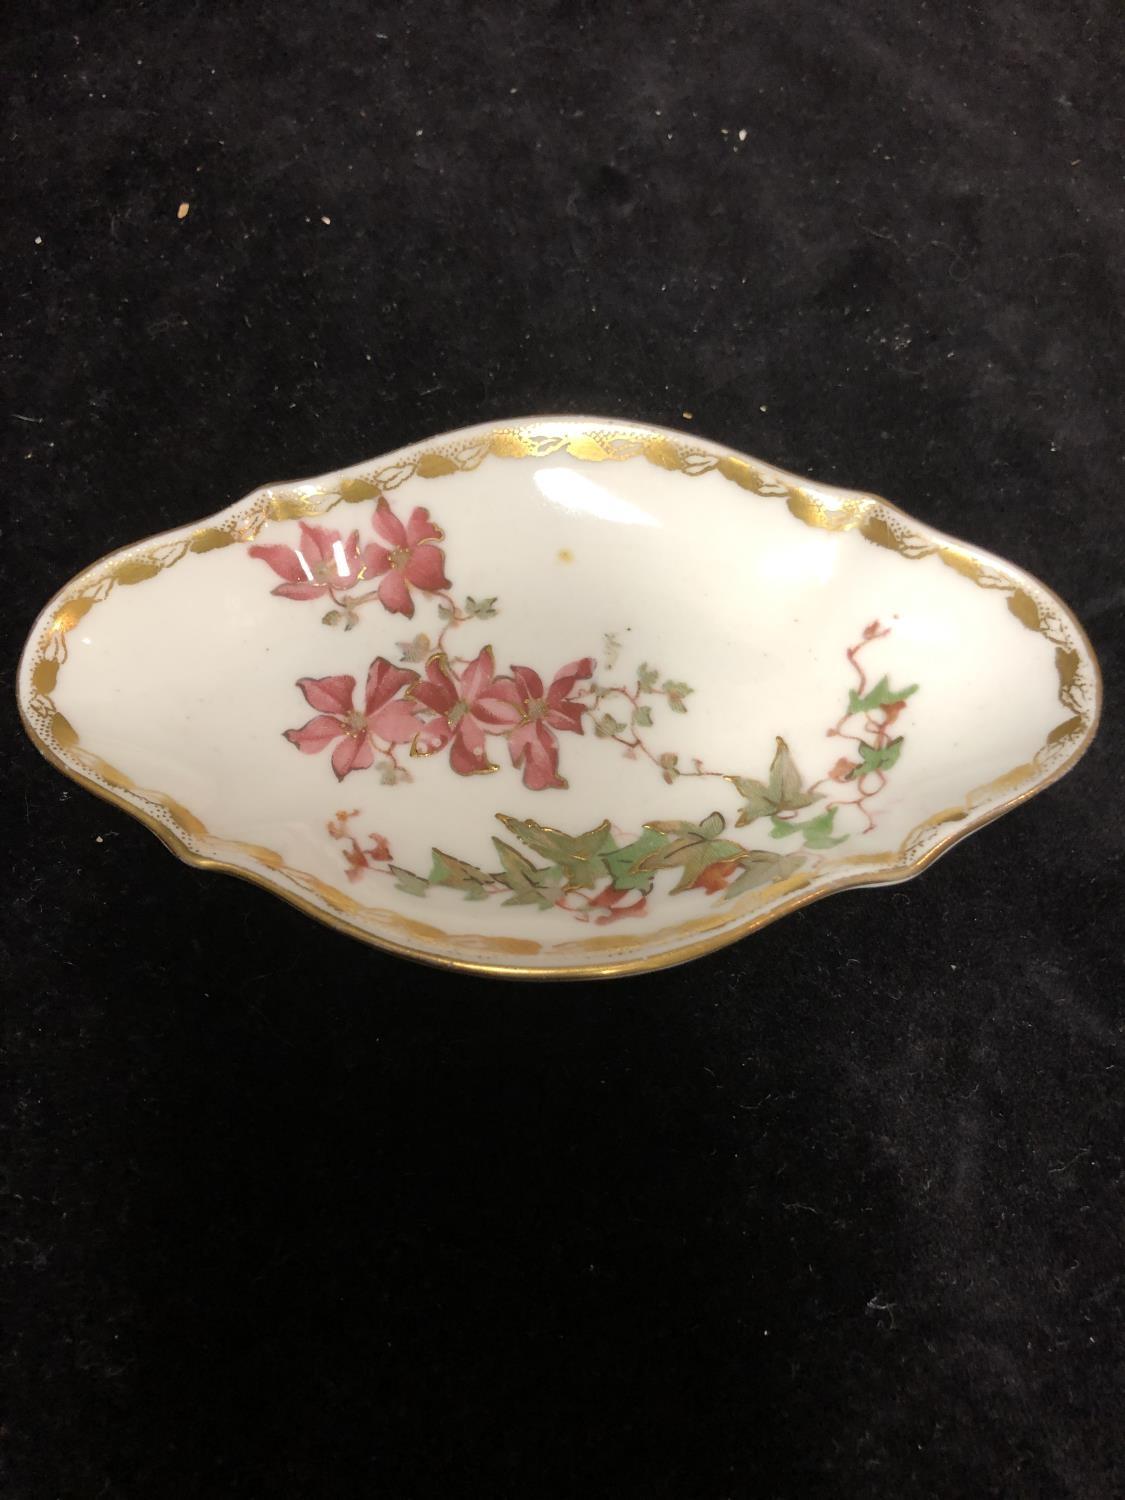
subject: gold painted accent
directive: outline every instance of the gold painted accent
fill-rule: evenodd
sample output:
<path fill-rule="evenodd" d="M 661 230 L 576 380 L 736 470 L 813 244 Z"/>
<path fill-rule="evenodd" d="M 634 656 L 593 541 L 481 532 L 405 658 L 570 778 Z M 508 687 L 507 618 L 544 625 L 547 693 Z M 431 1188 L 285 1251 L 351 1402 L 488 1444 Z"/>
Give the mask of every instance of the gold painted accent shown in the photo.
<path fill-rule="evenodd" d="M 78 735 L 64 715 L 56 711 L 53 715 L 50 722 L 50 733 L 57 745 L 63 750 L 72 749 L 78 745 Z"/>
<path fill-rule="evenodd" d="M 349 503 L 355 503 L 378 497 L 380 493 L 378 486 L 368 481 L 361 479 L 347 479 L 340 484 L 339 489 L 342 498 Z"/>
<path fill-rule="evenodd" d="M 70 600 L 59 609 L 52 622 L 51 629 L 57 635 L 64 635 L 69 632 L 88 611 L 93 605 L 94 601 L 93 597 L 78 597 Z"/>
<path fill-rule="evenodd" d="M 567 449 L 569 455 L 580 460 L 591 461 L 603 461 L 607 456 L 606 452 L 595 439 L 581 436 L 569 442 Z"/>
<path fill-rule="evenodd" d="M 720 458 L 717 468 L 721 476 L 733 482 L 745 490 L 754 491 L 758 490 L 760 477 L 757 470 L 746 460 L 729 456 Z"/>
<path fill-rule="evenodd" d="M 1085 720 L 1081 715 L 1077 714 L 1055 726 L 1049 733 L 1047 737 L 1047 745 L 1056 745 L 1081 734 L 1085 728 Z"/>
<path fill-rule="evenodd" d="M 558 551 L 557 556 L 557 560 L 562 563 L 567 564 L 574 562 L 574 555 L 571 549 L 567 548 L 563 548 Z"/>
<path fill-rule="evenodd" d="M 230 533 L 217 528 L 205 528 L 195 533 L 192 538 L 190 549 L 193 553 L 203 553 L 230 545 L 235 541 L 235 537 Z"/>
<path fill-rule="evenodd" d="M 161 570 L 160 564 L 155 561 L 138 560 L 123 562 L 113 569 L 111 575 L 118 584 L 130 586 L 147 580 L 157 575 Z"/>
<path fill-rule="evenodd" d="M 1038 631 L 1040 618 L 1038 604 L 1023 588 L 1016 588 L 1008 598 L 1008 606 L 1013 615 L 1030 630 Z"/>
<path fill-rule="evenodd" d="M 865 539 L 883 548 L 896 552 L 902 549 L 898 538 L 885 517 L 876 514 L 869 517 L 862 528 Z"/>
<path fill-rule="evenodd" d="M 457 472 L 457 465 L 453 459 L 446 455 L 438 453 L 426 453 L 419 458 L 416 468 L 416 472 L 419 477 L 425 479 L 432 479 Z"/>
<path fill-rule="evenodd" d="M 463 435 L 395 459 L 367 477 L 350 476 L 332 488 L 318 482 L 256 492 L 232 518 L 170 541 L 159 537 L 104 557 L 69 582 L 40 636 L 28 646 L 31 703 L 19 705 L 23 724 L 41 752 L 64 774 L 138 818 L 187 864 L 234 875 L 273 892 L 311 916 L 387 951 L 443 967 L 498 977 L 584 979 L 645 972 L 702 956 L 826 895 L 865 884 L 900 881 L 918 874 L 961 838 L 1045 788 L 1070 769 L 1094 738 L 1100 713 L 1101 683 L 1097 660 L 1082 628 L 1058 598 L 1040 583 L 1037 601 L 1017 568 L 982 558 L 960 543 L 933 543 L 906 513 L 876 497 L 848 492 L 825 493 L 801 479 L 731 453 L 715 452 L 678 433 L 643 427 L 617 427 L 584 421 L 535 419 L 482 434 Z M 323 515 L 339 504 L 370 499 L 417 476 L 428 479 L 475 469 L 487 458 L 541 457 L 560 452 L 584 462 L 621 462 L 639 456 L 664 469 L 694 476 L 714 472 L 764 501 L 783 499 L 797 520 L 823 530 L 858 530 L 865 539 L 910 561 L 933 556 L 979 587 L 1005 592 L 1008 607 L 1021 624 L 1055 643 L 1060 702 L 1070 714 L 1050 731 L 1034 759 L 970 793 L 961 805 L 934 814 L 909 833 L 897 852 L 849 857 L 850 873 L 818 885 L 816 872 L 798 872 L 783 882 L 746 893 L 728 909 L 644 934 L 603 936 L 544 947 L 532 939 L 453 935 L 392 910 L 363 905 L 337 887 L 286 865 L 282 855 L 264 847 L 213 836 L 195 815 L 164 793 L 144 789 L 79 744 L 79 735 L 50 699 L 66 655 L 66 634 L 117 585 L 135 586 L 186 557 L 251 540 L 267 522 Z M 290 884 L 200 852 L 187 839 L 248 859 Z M 500 954 L 516 960 L 556 954 L 567 959 L 556 966 L 478 961 L 469 953 Z M 640 948 L 650 950 L 647 956 L 596 961 Z M 378 922 L 400 936 L 373 932 L 359 921 Z M 945 824 L 962 824 L 935 841 L 930 835 Z M 1005 799 L 981 812 L 982 803 L 1001 796 Z M 669 948 L 652 953 L 664 939 Z"/>
<path fill-rule="evenodd" d="M 969 554 L 953 547 L 944 547 L 939 550 L 939 557 L 945 565 L 960 573 L 972 582 L 977 583 L 980 577 L 981 569 L 979 562 Z"/>
<path fill-rule="evenodd" d="M 60 665 L 59 661 L 43 659 L 37 663 L 32 673 L 32 685 L 38 693 L 48 695 L 54 690 Z"/>

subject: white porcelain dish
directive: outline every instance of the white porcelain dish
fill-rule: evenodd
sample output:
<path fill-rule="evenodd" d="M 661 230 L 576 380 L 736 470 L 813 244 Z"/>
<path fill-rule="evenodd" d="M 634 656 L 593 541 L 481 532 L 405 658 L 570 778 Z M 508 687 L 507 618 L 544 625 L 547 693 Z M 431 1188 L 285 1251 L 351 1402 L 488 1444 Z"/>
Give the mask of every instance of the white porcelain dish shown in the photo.
<path fill-rule="evenodd" d="M 960 838 L 1053 781 L 1076 762 L 1095 734 L 1101 692 L 1097 664 L 1080 624 L 1047 588 L 1017 568 L 934 531 L 879 498 L 810 482 L 682 433 L 594 418 L 532 418 L 457 432 L 312 481 L 263 488 L 204 522 L 147 539 L 97 562 L 60 590 L 35 624 L 19 669 L 19 708 L 34 742 L 59 769 L 140 818 L 185 861 L 251 879 L 333 926 L 391 951 L 455 968 L 522 977 L 596 977 L 653 969 L 706 953 L 830 891 L 909 878 Z"/>

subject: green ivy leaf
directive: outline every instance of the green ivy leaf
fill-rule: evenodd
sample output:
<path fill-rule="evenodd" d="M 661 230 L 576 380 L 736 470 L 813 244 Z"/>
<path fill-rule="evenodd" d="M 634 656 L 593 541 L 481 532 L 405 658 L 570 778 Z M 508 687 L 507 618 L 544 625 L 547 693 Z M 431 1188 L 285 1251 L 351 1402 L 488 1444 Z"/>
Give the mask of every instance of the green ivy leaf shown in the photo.
<path fill-rule="evenodd" d="M 650 707 L 646 705 L 642 705 L 635 709 L 632 716 L 632 722 L 635 726 L 644 727 L 650 727 L 653 723 L 652 711 Z"/>
<path fill-rule="evenodd" d="M 702 839 L 713 838 L 725 829 L 725 818 L 717 811 L 709 815 L 700 823 L 695 823 L 685 820 L 655 820 L 645 824 L 646 828 L 674 837 L 693 837 Z"/>
<path fill-rule="evenodd" d="M 739 792 L 746 800 L 736 820 L 736 826 L 741 827 L 746 826 L 760 817 L 777 812 L 777 804 L 770 795 L 766 784 L 755 779 L 736 777 L 734 783 Z"/>
<path fill-rule="evenodd" d="M 659 676 L 659 670 L 650 666 L 645 662 L 641 662 L 637 673 L 638 689 L 643 692 L 651 692 L 655 689 Z"/>
<path fill-rule="evenodd" d="M 463 891 L 468 900 L 484 900 L 488 894 L 485 888 L 489 879 L 488 875 L 477 867 L 447 854 L 435 847 L 432 851 L 433 862 L 428 883 L 437 886 L 444 886 Z"/>
<path fill-rule="evenodd" d="M 886 772 L 895 765 L 900 756 L 904 738 L 900 736 L 881 747 L 875 747 L 861 742 L 857 747 L 862 762 L 849 773 L 848 780 L 857 780 L 870 772 L 881 771 Z"/>
<path fill-rule="evenodd" d="M 667 696 L 669 706 L 674 713 L 687 714 L 687 708 L 683 700 L 694 691 L 688 684 L 668 679 L 663 682 L 662 688 Z"/>
<path fill-rule="evenodd" d="M 410 641 L 402 641 L 396 642 L 400 652 L 400 662 L 405 663 L 418 663 L 426 660 L 432 649 L 432 644 L 429 636 L 424 633 L 419 633 Z"/>
<path fill-rule="evenodd" d="M 780 810 L 796 810 L 809 805 L 814 799 L 803 791 L 801 777 L 785 740 L 779 736 L 776 741 L 776 751 L 770 769 L 769 792 Z"/>
<path fill-rule="evenodd" d="M 903 701 L 918 690 L 918 685 L 914 684 L 904 689 L 891 689 L 888 676 L 884 675 L 874 687 L 861 697 L 854 689 L 849 692 L 848 709 L 849 716 L 859 713 L 868 713 L 877 708 Z"/>
<path fill-rule="evenodd" d="M 504 906 L 531 904 L 545 910 L 553 905 L 553 901 L 542 889 L 546 879 L 552 872 L 536 866 L 516 849 L 493 836 L 493 840 L 503 868 L 493 878 L 508 887 L 513 894 L 503 902 Z"/>
<path fill-rule="evenodd" d="M 438 617 L 444 621 L 450 621 L 454 618 L 455 612 L 454 608 L 443 602 L 438 605 Z"/>
<path fill-rule="evenodd" d="M 728 900 L 747 891 L 769 884 L 778 883 L 785 879 L 804 863 L 804 856 L 800 854 L 780 855 L 765 851 L 753 851 L 743 859 L 743 872 L 727 888 L 723 898 Z"/>
<path fill-rule="evenodd" d="M 640 863 L 667 843 L 666 836 L 654 829 L 646 828 L 637 840 L 621 848 L 603 853 L 602 857 L 616 889 L 648 891 L 652 888 L 654 877 L 653 872 L 639 869 Z"/>
<path fill-rule="evenodd" d="M 784 838 L 796 833 L 802 834 L 806 848 L 817 850 L 828 849 L 845 841 L 848 835 L 833 837 L 832 832 L 834 824 L 836 809 L 832 808 L 817 816 L 802 822 L 772 818 L 771 837 L 778 839 Z"/>
<path fill-rule="evenodd" d="M 678 820 L 658 821 L 644 825 L 648 830 L 667 835 L 666 843 L 639 861 L 637 868 L 644 871 L 653 871 L 666 868 L 680 868 L 680 879 L 672 889 L 673 894 L 689 889 L 710 865 L 734 860 L 746 852 L 741 845 L 716 837 L 725 827 L 725 820 L 720 813 L 714 812 L 698 824 Z"/>
<path fill-rule="evenodd" d="M 627 726 L 608 713 L 595 720 L 595 736 L 600 737 L 613 737 L 624 732 Z"/>
<path fill-rule="evenodd" d="M 410 894 L 421 897 L 426 895 L 428 888 L 427 880 L 402 867 L 391 865 L 389 868 L 391 873 L 396 876 L 395 884 L 396 888 Z"/>
<path fill-rule="evenodd" d="M 468 617 L 486 620 L 494 617 L 498 612 L 496 608 L 497 596 L 492 596 L 484 599 L 478 600 L 471 596 L 467 596 L 465 606 L 465 612 Z"/>
<path fill-rule="evenodd" d="M 774 756 L 771 764 L 768 784 L 753 778 L 734 777 L 734 784 L 746 800 L 735 825 L 744 826 L 763 816 L 771 816 L 782 811 L 797 811 L 821 799 L 819 794 L 811 794 L 803 790 L 802 780 L 786 741 L 778 736 Z"/>
<path fill-rule="evenodd" d="M 543 826 L 532 820 L 520 820 L 500 813 L 499 820 L 522 843 L 563 871 L 568 886 L 590 887 L 606 875 L 606 866 L 601 857 L 603 850 L 613 846 L 609 822 L 605 820 L 595 828 L 574 836 Z"/>

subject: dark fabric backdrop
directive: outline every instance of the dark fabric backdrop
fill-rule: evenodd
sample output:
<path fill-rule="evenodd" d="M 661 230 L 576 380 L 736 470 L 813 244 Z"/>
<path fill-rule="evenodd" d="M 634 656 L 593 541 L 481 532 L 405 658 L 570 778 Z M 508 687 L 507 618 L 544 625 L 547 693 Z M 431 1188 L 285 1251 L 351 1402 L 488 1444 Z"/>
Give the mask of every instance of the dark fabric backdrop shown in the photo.
<path fill-rule="evenodd" d="M 1122 16 L 1116 3 L 957 3 L 376 4 L 12 4 L 3 22 L 3 523 L 5 670 L 49 592 L 101 551 L 214 511 L 261 482 L 324 471 L 477 419 L 571 409 L 684 426 L 821 479 L 866 487 L 1033 570 L 1067 597 L 1091 632 L 1108 680 L 1102 736 L 1075 773 L 899 890 L 834 897 L 684 970 L 601 986 L 533 987 L 446 976 L 382 956 L 304 919 L 264 892 L 178 865 L 139 824 L 60 779 L 23 739 L 6 708 L 4 974 L 2 1472 L 13 1500 L 383 1496 L 739 1500 L 743 1497 L 1116 1497 L 1125 1492 L 1119 708 L 1122 634 Z"/>

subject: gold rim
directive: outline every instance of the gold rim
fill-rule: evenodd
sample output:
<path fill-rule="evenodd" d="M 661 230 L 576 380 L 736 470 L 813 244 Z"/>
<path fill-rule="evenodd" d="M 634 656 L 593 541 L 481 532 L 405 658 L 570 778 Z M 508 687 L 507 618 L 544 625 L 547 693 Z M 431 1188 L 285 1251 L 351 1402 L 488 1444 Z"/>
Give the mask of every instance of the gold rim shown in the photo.
<path fill-rule="evenodd" d="M 425 448 L 391 454 L 373 474 L 347 470 L 337 477 L 262 488 L 219 517 L 117 549 L 83 570 L 55 595 L 28 642 L 18 677 L 19 718 L 38 749 L 63 774 L 140 820 L 179 858 L 195 868 L 223 871 L 269 891 L 331 927 L 391 953 L 443 968 L 493 977 L 565 980 L 623 976 L 673 966 L 727 945 L 824 896 L 866 885 L 899 883 L 915 877 L 961 839 L 1048 787 L 1074 766 L 1096 735 L 1102 700 L 1101 672 L 1086 632 L 1054 591 L 1011 564 L 923 526 L 892 503 L 867 494 L 818 484 L 669 429 L 590 418 L 534 417 L 496 427 L 466 429 L 435 440 Z M 141 583 L 190 554 L 249 540 L 269 521 L 322 515 L 336 506 L 373 498 L 413 477 L 434 478 L 475 468 L 488 457 L 529 458 L 557 452 L 585 461 L 621 461 L 636 457 L 691 476 L 715 471 L 761 499 L 783 499 L 794 517 L 817 529 L 858 530 L 865 539 L 911 560 L 935 556 L 979 587 L 1001 591 L 1018 621 L 1055 644 L 1060 704 L 1068 711 L 1032 760 L 968 794 L 961 804 L 938 813 L 913 829 L 896 852 L 859 858 L 869 867 L 814 886 L 815 875 L 794 876 L 771 890 L 774 899 L 788 888 L 788 898 L 761 912 L 763 892 L 752 892 L 734 911 L 628 938 L 605 938 L 553 945 L 555 954 L 646 947 L 681 935 L 659 952 L 598 962 L 520 963 L 517 958 L 545 951 L 545 945 L 531 939 L 481 939 L 483 949 L 511 953 L 514 962 L 490 962 L 426 947 L 427 940 L 467 946 L 473 938 L 453 936 L 396 912 L 365 906 L 318 878 L 290 868 L 276 851 L 213 836 L 200 820 L 165 794 L 143 788 L 78 744 L 78 738 L 50 696 L 66 655 L 66 633 L 116 587 Z M 411 934 L 415 941 L 400 941 L 349 920 L 348 912 L 368 914 Z M 263 865 L 263 873 L 199 851 L 188 838 L 229 850 Z M 931 832 L 946 822 L 960 825 L 936 840 Z M 1010 794 L 986 808 L 980 805 L 1001 792 Z M 26 680 L 32 713 L 23 704 Z"/>

